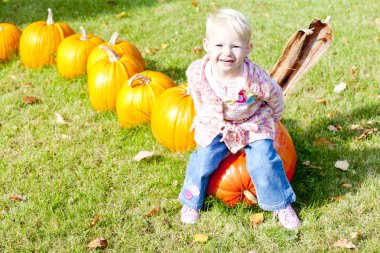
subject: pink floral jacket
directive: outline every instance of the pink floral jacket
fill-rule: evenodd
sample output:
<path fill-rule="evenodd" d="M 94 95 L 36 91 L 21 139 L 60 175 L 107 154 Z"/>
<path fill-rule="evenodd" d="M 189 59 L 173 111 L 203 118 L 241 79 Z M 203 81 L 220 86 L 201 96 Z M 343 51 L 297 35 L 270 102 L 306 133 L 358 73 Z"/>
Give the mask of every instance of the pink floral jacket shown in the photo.
<path fill-rule="evenodd" d="M 195 139 L 196 143 L 206 148 L 218 134 L 223 134 L 223 140 L 231 152 L 235 153 L 242 148 L 254 141 L 263 139 L 274 138 L 275 128 L 275 122 L 279 120 L 283 111 L 283 97 L 281 88 L 263 69 L 246 58 L 244 62 L 248 64 L 248 77 L 247 86 L 245 91 L 253 95 L 254 101 L 249 107 L 243 120 L 235 121 L 229 121 L 224 119 L 224 106 L 223 102 L 215 93 L 206 80 L 204 72 L 204 68 L 208 59 L 207 54 L 206 56 L 192 63 L 189 67 L 186 72 L 189 90 L 192 96 L 197 113 L 194 119 L 192 129 L 195 129 Z"/>

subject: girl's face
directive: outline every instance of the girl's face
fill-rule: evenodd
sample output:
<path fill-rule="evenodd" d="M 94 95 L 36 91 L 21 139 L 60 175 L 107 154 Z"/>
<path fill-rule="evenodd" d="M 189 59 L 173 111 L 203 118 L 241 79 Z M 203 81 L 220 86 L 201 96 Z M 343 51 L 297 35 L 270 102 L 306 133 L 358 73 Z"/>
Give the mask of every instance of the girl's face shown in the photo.
<path fill-rule="evenodd" d="M 212 70 L 220 75 L 229 76 L 236 76 L 240 75 L 242 71 L 242 67 L 241 65 L 246 57 L 248 56 L 252 49 L 252 45 L 240 36 L 229 27 L 218 24 L 214 24 L 209 30 L 207 36 L 208 37 L 204 39 L 203 44 L 205 50 L 208 54 L 212 65 Z"/>

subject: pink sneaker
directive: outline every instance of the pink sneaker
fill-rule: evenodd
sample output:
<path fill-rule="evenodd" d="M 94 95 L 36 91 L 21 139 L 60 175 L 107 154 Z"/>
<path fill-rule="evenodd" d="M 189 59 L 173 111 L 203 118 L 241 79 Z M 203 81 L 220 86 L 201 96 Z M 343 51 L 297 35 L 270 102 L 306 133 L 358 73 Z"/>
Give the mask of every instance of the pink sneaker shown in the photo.
<path fill-rule="evenodd" d="M 273 218 L 278 217 L 280 224 L 287 229 L 293 230 L 291 229 L 297 229 L 300 225 L 300 221 L 297 215 L 291 205 L 289 205 L 285 208 L 277 211 L 274 211 L 273 216 L 275 217 Z"/>
<path fill-rule="evenodd" d="M 189 224 L 193 224 L 197 222 L 200 217 L 200 215 L 199 211 L 195 210 L 192 209 L 184 205 L 181 210 L 181 221 L 184 223 Z"/>

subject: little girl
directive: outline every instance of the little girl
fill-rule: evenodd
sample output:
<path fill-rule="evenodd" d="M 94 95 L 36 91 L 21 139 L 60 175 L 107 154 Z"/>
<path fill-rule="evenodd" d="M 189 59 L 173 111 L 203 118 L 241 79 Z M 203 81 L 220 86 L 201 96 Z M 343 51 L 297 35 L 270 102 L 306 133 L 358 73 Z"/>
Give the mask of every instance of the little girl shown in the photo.
<path fill-rule="evenodd" d="M 290 204 L 296 200 L 295 194 L 285 175 L 281 159 L 274 148 L 273 143 L 275 122 L 279 120 L 283 111 L 283 97 L 281 88 L 262 68 L 250 61 L 247 57 L 253 48 L 250 42 L 251 28 L 245 16 L 239 12 L 231 9 L 221 9 L 207 18 L 206 27 L 206 37 L 202 42 L 207 55 L 191 64 L 186 72 L 188 83 L 196 109 L 196 115 L 192 127 L 195 131 L 195 140 L 198 145 L 197 150 L 193 152 L 190 158 L 183 187 L 178 198 L 184 205 L 181 211 L 181 221 L 185 223 L 194 223 L 198 221 L 205 197 L 210 174 L 214 172 L 230 150 L 233 154 L 244 147 L 246 153 L 247 169 L 255 186 L 259 206 L 265 210 L 274 211 L 274 215 L 286 229 L 296 229 L 301 223 Z"/>

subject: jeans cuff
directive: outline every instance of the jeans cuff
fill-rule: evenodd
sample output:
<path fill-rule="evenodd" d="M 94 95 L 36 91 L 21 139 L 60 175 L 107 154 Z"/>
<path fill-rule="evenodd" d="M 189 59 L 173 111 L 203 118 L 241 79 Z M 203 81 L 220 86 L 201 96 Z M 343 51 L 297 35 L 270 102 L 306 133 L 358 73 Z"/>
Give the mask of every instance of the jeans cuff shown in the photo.
<path fill-rule="evenodd" d="M 178 199 L 181 203 L 194 210 L 200 210 L 202 209 L 202 205 L 199 205 L 193 204 L 189 202 L 185 199 L 181 197 L 178 198 Z"/>
<path fill-rule="evenodd" d="M 274 205 L 270 205 L 262 204 L 258 203 L 261 209 L 268 211 L 273 211 L 280 210 L 285 208 L 292 203 L 296 201 L 296 197 L 295 194 L 293 194 L 284 202 L 280 204 Z"/>

